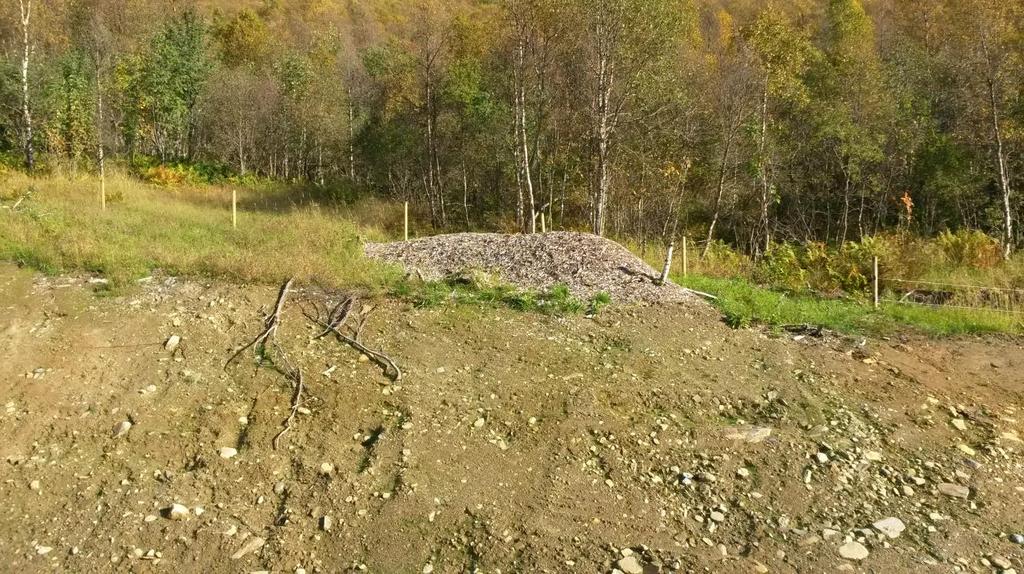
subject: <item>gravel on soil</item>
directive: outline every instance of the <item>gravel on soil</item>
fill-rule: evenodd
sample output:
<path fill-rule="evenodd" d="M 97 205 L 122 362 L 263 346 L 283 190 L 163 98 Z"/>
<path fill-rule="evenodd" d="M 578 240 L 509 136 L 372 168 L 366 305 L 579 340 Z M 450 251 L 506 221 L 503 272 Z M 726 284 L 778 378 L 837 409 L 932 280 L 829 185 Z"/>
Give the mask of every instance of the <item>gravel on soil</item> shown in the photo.
<path fill-rule="evenodd" d="M 669 282 L 662 286 L 657 283 L 659 273 L 618 243 L 590 234 L 570 232 L 554 232 L 545 234 L 511 235 L 475 233 L 450 234 L 403 242 L 365 245 L 365 252 L 371 259 L 403 265 L 410 274 L 416 274 L 429 281 L 442 280 L 471 271 L 482 271 L 496 276 L 504 282 L 523 289 L 545 291 L 559 284 L 565 284 L 574 296 L 587 299 L 603 292 L 619 303 L 696 303 L 700 300 L 693 292 Z"/>

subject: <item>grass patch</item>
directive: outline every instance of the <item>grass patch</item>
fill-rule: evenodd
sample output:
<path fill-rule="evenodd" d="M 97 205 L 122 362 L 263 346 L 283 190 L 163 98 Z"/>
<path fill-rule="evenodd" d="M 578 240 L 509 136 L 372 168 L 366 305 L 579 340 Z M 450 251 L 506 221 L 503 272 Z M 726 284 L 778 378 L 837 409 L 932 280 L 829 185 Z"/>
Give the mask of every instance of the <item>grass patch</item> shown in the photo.
<path fill-rule="evenodd" d="M 0 201 L 7 206 L 25 196 L 17 211 L 0 211 L 0 258 L 49 274 L 84 270 L 108 278 L 104 293 L 119 293 L 157 270 L 176 276 L 218 278 L 241 283 L 278 284 L 289 276 L 303 282 L 380 294 L 387 292 L 407 299 L 422 307 L 447 304 L 501 306 L 526 311 L 559 314 L 595 313 L 611 301 L 603 294 L 585 302 L 572 296 L 567 287 L 559 285 L 547 292 L 522 291 L 480 276 L 466 281 L 426 283 L 406 280 L 399 269 L 367 261 L 362 252 L 363 240 L 384 241 L 402 226 L 402 209 L 373 199 L 349 204 L 335 200 L 326 201 L 314 190 L 267 186 L 235 188 L 239 193 L 239 228 L 231 228 L 231 187 L 148 184 L 121 174 L 107 178 L 108 208 L 102 211 L 98 199 L 99 181 L 93 177 L 52 176 L 33 178 L 17 172 L 0 174 Z"/>
<path fill-rule="evenodd" d="M 16 212 L 0 211 L 0 257 L 50 274 L 84 269 L 107 277 L 116 291 L 159 269 L 173 275 L 222 278 L 240 282 L 274 284 L 291 275 L 302 281 L 381 292 L 396 278 L 397 272 L 371 263 L 362 256 L 361 239 L 380 237 L 373 227 L 357 225 L 346 208 L 324 208 L 312 202 L 288 203 L 288 190 L 240 191 L 239 229 L 232 229 L 230 208 L 231 188 L 208 186 L 196 188 L 164 188 L 142 183 L 120 175 L 108 179 L 108 209 L 101 211 L 98 200 L 98 181 L 91 177 L 74 178 L 54 177 L 36 179 L 12 172 L 0 184 L 0 197 L 13 198 L 32 192 Z"/>
<path fill-rule="evenodd" d="M 691 275 L 687 277 L 675 277 L 676 282 L 687 287 L 714 295 L 719 298 L 715 305 L 723 314 L 727 323 L 734 327 L 743 327 L 756 324 L 772 327 L 810 324 L 846 333 L 865 334 L 889 334 L 910 328 L 926 334 L 940 336 L 993 333 L 1024 334 L 1024 323 L 1019 316 L 991 311 L 920 307 L 888 303 L 876 310 L 860 301 L 821 298 L 808 295 L 799 295 L 763 288 L 741 279 L 722 279 Z"/>
<path fill-rule="evenodd" d="M 541 292 L 521 290 L 506 284 L 479 284 L 457 280 L 430 282 L 415 282 L 407 279 L 396 284 L 392 290 L 393 295 L 412 301 L 417 306 L 423 308 L 436 307 L 444 305 L 480 305 L 494 307 L 506 307 L 521 311 L 537 312 L 556 315 L 595 314 L 611 302 L 610 297 L 603 292 L 588 300 L 583 300 L 573 296 L 566 285 L 557 285 L 550 290 Z"/>

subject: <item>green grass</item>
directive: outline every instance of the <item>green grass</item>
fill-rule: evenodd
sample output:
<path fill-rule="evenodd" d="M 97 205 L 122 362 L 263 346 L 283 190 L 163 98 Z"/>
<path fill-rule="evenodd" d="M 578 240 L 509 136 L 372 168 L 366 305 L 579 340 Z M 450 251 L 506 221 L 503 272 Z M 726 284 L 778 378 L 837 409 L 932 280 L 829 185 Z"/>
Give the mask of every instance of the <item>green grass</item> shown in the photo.
<path fill-rule="evenodd" d="M 735 327 L 742 327 L 755 324 L 776 327 L 805 324 L 823 327 L 845 333 L 883 335 L 911 329 L 930 335 L 941 336 L 994 333 L 1024 334 L 1022 317 L 993 311 L 935 308 L 886 303 L 876 310 L 870 305 L 860 301 L 832 299 L 803 295 L 796 295 L 760 287 L 741 279 L 722 279 L 691 275 L 673 278 L 681 285 L 719 297 L 715 304 L 723 314 L 727 323 Z"/>
<path fill-rule="evenodd" d="M 99 209 L 97 179 L 52 177 L 37 179 L 9 173 L 0 184 L 0 195 L 7 205 L 30 189 L 34 193 L 20 205 L 18 211 L 0 210 L 0 260 L 8 260 L 49 273 L 83 270 L 107 276 L 113 289 L 123 288 L 158 269 L 173 275 L 226 278 L 233 281 L 272 284 L 291 276 L 303 281 L 379 292 L 396 279 L 397 271 L 377 266 L 362 257 L 360 238 L 381 238 L 376 228 L 356 224 L 357 214 L 308 203 L 301 205 L 283 203 L 284 191 L 240 192 L 239 229 L 231 228 L 230 189 L 214 187 L 190 188 L 161 188 L 122 177 L 112 177 L 108 183 L 109 202 L 106 211 Z"/>
<path fill-rule="evenodd" d="M 564 285 L 545 292 L 524 291 L 490 281 L 419 282 L 405 279 L 399 269 L 376 264 L 362 257 L 362 240 L 385 240 L 400 228 L 402 215 L 399 207 L 371 200 L 340 207 L 320 207 L 317 196 L 300 189 L 266 187 L 248 190 L 239 188 L 239 227 L 232 229 L 230 208 L 231 188 L 214 186 L 155 186 L 122 175 L 108 178 L 108 208 L 102 211 L 98 199 L 98 180 L 91 177 L 29 177 L 12 171 L 0 176 L 0 204 L 10 205 L 31 190 L 16 212 L 0 210 L 0 258 L 50 274 L 85 270 L 107 277 L 111 291 L 120 292 L 157 270 L 177 276 L 220 278 L 243 283 L 276 284 L 289 277 L 334 288 L 357 289 L 375 294 L 390 293 L 426 307 L 447 304 L 506 306 L 518 310 L 560 314 L 594 313 L 610 301 L 603 294 L 587 302 L 573 297 Z"/>
<path fill-rule="evenodd" d="M 496 307 L 507 307 L 517 310 L 559 315 L 588 314 L 595 314 L 612 301 L 607 294 L 601 293 L 588 300 L 583 300 L 573 296 L 566 285 L 557 285 L 548 291 L 541 292 L 521 290 L 506 284 L 481 285 L 456 281 L 422 282 L 402 281 L 397 283 L 391 291 L 393 295 L 412 301 L 416 306 L 424 308 L 435 307 L 448 304 L 463 305 L 480 305 Z"/>

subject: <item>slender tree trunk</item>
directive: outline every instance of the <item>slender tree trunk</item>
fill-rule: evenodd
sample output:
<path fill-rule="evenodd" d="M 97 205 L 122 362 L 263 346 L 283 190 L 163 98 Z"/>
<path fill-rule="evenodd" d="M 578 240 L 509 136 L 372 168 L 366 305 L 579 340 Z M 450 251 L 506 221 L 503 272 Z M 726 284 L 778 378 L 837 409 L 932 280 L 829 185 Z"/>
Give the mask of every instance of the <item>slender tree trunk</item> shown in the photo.
<path fill-rule="evenodd" d="M 529 209 L 529 216 L 521 230 L 526 233 L 536 233 L 536 206 L 530 161 L 529 142 L 527 130 L 525 74 L 525 30 L 521 30 L 516 50 L 515 79 L 515 88 L 516 138 L 517 144 L 520 148 L 519 159 L 526 205 Z"/>
<path fill-rule="evenodd" d="M 30 104 L 29 81 L 29 70 L 32 47 L 30 41 L 30 26 L 32 7 L 32 0 L 19 0 L 23 38 L 23 53 L 21 69 L 22 93 L 22 113 L 24 125 L 23 142 L 25 157 L 25 168 L 31 172 L 35 166 L 35 154 L 33 140 L 33 121 Z"/>
<path fill-rule="evenodd" d="M 237 150 L 239 162 L 240 175 L 244 177 L 246 174 L 246 165 L 244 149 L 244 128 L 241 121 L 237 128 Z"/>
<path fill-rule="evenodd" d="M 844 188 L 844 206 L 842 220 L 842 230 L 839 243 L 841 245 L 845 244 L 848 236 L 849 217 L 850 209 L 850 201 L 851 179 L 848 169 L 844 168 L 844 175 L 845 179 Z"/>
<path fill-rule="evenodd" d="M 468 200 L 469 194 L 468 173 L 465 161 L 462 162 L 463 180 L 463 205 L 466 228 L 467 232 L 471 230 L 471 225 L 469 209 L 469 202 Z"/>
<path fill-rule="evenodd" d="M 1005 150 L 1004 139 L 1000 119 L 999 108 L 997 102 L 995 83 L 990 77 L 988 81 L 988 88 L 991 110 L 991 119 L 996 149 L 996 153 L 1003 199 L 1004 233 L 1004 258 L 1009 259 L 1013 252 L 1014 246 L 1014 225 L 1012 207 L 1012 199 L 1011 176 L 1009 171 L 1008 160 Z"/>
<path fill-rule="evenodd" d="M 713 216 L 711 223 L 709 227 L 704 248 L 701 257 L 706 257 L 713 241 L 716 227 L 720 218 L 721 208 L 723 200 L 729 160 L 733 139 L 731 134 L 725 142 L 718 175 L 717 188 L 717 192 Z"/>
<path fill-rule="evenodd" d="M 101 205 L 102 209 L 106 209 L 106 192 L 105 169 L 105 154 L 103 137 L 104 107 L 101 72 L 97 65 L 97 76 L 96 80 L 97 98 L 97 119 L 96 123 L 97 139 L 97 157 L 100 180 L 100 187 Z M 98 63 L 99 58 L 95 59 Z"/>
<path fill-rule="evenodd" d="M 354 107 L 352 99 L 351 90 L 348 90 L 348 115 L 349 121 L 348 125 L 349 139 L 348 145 L 349 161 L 349 178 L 353 181 L 357 181 L 357 177 L 355 163 L 355 136 Z"/>
<path fill-rule="evenodd" d="M 593 185 L 592 224 L 594 234 L 603 236 L 605 232 L 607 204 L 610 184 L 609 161 L 609 155 L 611 131 L 611 95 L 614 79 L 613 68 L 610 61 L 604 39 L 599 39 L 598 84 L 596 107 L 597 122 L 596 127 L 596 166 Z M 603 33 L 599 27 L 598 35 L 603 37 Z"/>
<path fill-rule="evenodd" d="M 761 124 L 759 146 L 759 173 L 761 193 L 761 203 L 760 226 L 763 232 L 763 241 L 758 249 L 758 253 L 767 253 L 771 243 L 771 234 L 769 218 L 770 189 L 767 147 L 769 88 L 771 73 L 770 69 L 765 75 L 762 93 L 761 112 Z"/>

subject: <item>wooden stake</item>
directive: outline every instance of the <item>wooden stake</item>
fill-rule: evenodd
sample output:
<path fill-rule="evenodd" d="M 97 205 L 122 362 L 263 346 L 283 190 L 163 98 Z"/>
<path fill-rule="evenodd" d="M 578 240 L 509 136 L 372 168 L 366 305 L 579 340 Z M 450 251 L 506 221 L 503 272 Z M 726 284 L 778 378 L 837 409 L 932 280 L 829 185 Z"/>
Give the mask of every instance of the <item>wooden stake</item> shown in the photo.
<path fill-rule="evenodd" d="M 675 243 L 673 242 L 669 244 L 661 276 L 660 275 L 659 284 L 662 285 L 666 284 L 669 277 L 671 265 L 673 258 Z"/>
<path fill-rule="evenodd" d="M 105 174 L 103 169 L 101 166 L 100 177 L 101 205 L 101 209 L 105 211 L 106 207 L 106 197 Z"/>
<path fill-rule="evenodd" d="M 873 259 L 873 304 L 875 309 L 880 308 L 880 291 L 879 286 L 880 282 L 879 271 L 879 259 L 876 255 Z"/>
<path fill-rule="evenodd" d="M 404 241 L 409 242 L 409 203 L 406 201 L 404 204 Z"/>
<path fill-rule="evenodd" d="M 684 236 L 682 245 L 683 267 L 683 275 L 685 278 L 688 274 L 688 238 Z"/>
<path fill-rule="evenodd" d="M 232 189 L 232 223 L 233 229 L 237 229 L 237 191 L 234 189 Z"/>
<path fill-rule="evenodd" d="M 542 211 L 540 215 L 541 219 L 541 225 L 542 233 L 546 233 L 547 232 L 546 227 L 546 220 L 545 215 Z"/>

